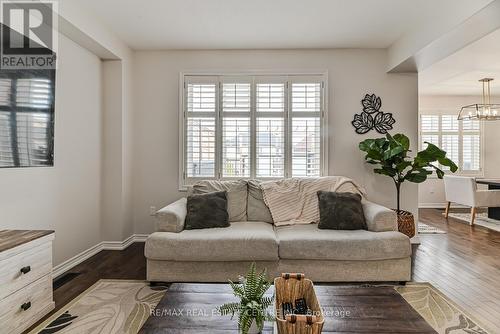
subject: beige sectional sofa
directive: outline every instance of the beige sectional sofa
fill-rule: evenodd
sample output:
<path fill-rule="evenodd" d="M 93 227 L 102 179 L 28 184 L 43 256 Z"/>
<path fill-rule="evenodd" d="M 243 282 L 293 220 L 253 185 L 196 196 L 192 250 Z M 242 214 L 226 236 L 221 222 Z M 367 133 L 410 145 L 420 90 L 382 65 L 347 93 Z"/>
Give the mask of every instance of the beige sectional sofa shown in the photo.
<path fill-rule="evenodd" d="M 259 268 L 266 268 L 271 277 L 283 272 L 303 272 L 314 281 L 323 282 L 409 281 L 411 277 L 411 249 L 409 237 L 397 231 L 397 215 L 391 210 L 366 200 L 362 202 L 368 230 L 343 231 L 318 229 L 317 224 L 282 226 L 274 226 L 270 221 L 270 213 L 262 200 L 262 196 L 255 192 L 256 181 L 208 181 L 199 185 L 203 191 L 216 191 L 222 188 L 228 191 L 228 211 L 239 218 L 245 217 L 247 221 L 232 221 L 230 227 L 193 230 L 183 230 L 184 221 L 186 216 L 186 198 L 180 199 L 157 212 L 157 232 L 152 233 L 146 241 L 145 252 L 147 260 L 147 279 L 152 282 L 225 282 L 229 279 L 236 279 L 247 270 L 251 262 L 256 262 Z M 247 199 L 242 204 L 242 191 L 248 191 Z M 244 205 L 246 212 L 239 210 Z M 260 219 L 268 221 L 254 221 Z"/>

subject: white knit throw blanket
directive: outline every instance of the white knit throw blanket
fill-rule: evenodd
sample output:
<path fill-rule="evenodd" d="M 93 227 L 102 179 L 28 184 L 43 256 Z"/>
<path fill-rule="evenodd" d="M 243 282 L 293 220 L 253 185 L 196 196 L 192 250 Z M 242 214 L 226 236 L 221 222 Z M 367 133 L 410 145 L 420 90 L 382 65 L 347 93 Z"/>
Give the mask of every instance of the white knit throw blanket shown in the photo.
<path fill-rule="evenodd" d="M 328 177 L 310 178 L 294 178 L 263 182 L 261 184 L 264 201 L 269 208 L 275 225 L 278 226 L 300 224 L 309 224 L 315 222 L 319 222 L 319 212 L 317 191 L 349 192 L 358 193 L 365 198 L 365 190 L 349 178 L 338 176 L 326 176 Z"/>

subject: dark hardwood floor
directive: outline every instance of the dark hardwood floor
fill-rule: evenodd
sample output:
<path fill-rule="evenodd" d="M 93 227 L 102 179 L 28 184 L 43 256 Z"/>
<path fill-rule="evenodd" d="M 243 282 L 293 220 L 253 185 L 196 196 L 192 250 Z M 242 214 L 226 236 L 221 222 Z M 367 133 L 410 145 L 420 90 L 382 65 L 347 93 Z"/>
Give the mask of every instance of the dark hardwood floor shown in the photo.
<path fill-rule="evenodd" d="M 421 244 L 414 247 L 413 258 L 413 280 L 419 282 L 429 282 L 490 329 L 492 333 L 500 333 L 500 233 L 477 226 L 472 227 L 451 218 L 447 221 L 442 215 L 443 210 L 429 209 L 421 209 L 419 213 L 421 222 L 446 230 L 447 234 L 419 235 Z M 122 251 L 103 251 L 73 268 L 70 272 L 78 275 L 55 289 L 54 296 L 57 310 L 84 291 L 100 279 L 132 279 L 145 280 L 146 267 L 143 243 L 136 243 Z"/>

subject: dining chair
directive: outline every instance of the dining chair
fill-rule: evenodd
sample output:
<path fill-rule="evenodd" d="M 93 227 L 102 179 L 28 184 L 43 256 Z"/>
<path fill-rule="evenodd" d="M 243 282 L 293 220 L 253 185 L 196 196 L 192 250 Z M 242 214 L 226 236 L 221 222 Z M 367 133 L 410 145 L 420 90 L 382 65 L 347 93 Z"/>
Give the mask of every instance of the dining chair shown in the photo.
<path fill-rule="evenodd" d="M 478 190 L 475 178 L 462 176 L 445 175 L 444 177 L 445 193 L 447 204 L 445 212 L 445 218 L 448 218 L 451 202 L 471 207 L 471 214 L 470 225 L 473 225 L 476 217 L 477 208 L 482 207 L 500 207 L 500 190 Z"/>

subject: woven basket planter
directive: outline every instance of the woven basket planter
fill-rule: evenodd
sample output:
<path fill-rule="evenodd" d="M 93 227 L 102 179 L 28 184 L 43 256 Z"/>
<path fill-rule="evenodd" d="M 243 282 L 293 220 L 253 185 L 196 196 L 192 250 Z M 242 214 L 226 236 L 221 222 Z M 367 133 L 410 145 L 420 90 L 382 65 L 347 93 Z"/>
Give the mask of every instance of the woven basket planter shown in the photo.
<path fill-rule="evenodd" d="M 400 210 L 392 209 L 397 213 L 398 227 L 398 231 L 406 235 L 411 238 L 416 235 L 416 228 L 413 214 L 410 212 L 404 210 Z"/>
<path fill-rule="evenodd" d="M 304 274 L 292 273 L 287 273 L 282 275 L 274 280 L 275 290 L 276 295 L 275 297 L 276 325 L 278 334 L 321 334 L 324 322 L 324 318 L 322 310 L 314 290 L 314 286 L 311 280 L 304 278 Z M 292 302 L 300 298 L 305 298 L 308 306 L 313 311 L 313 315 L 287 315 L 284 318 L 282 312 L 282 302 Z"/>

